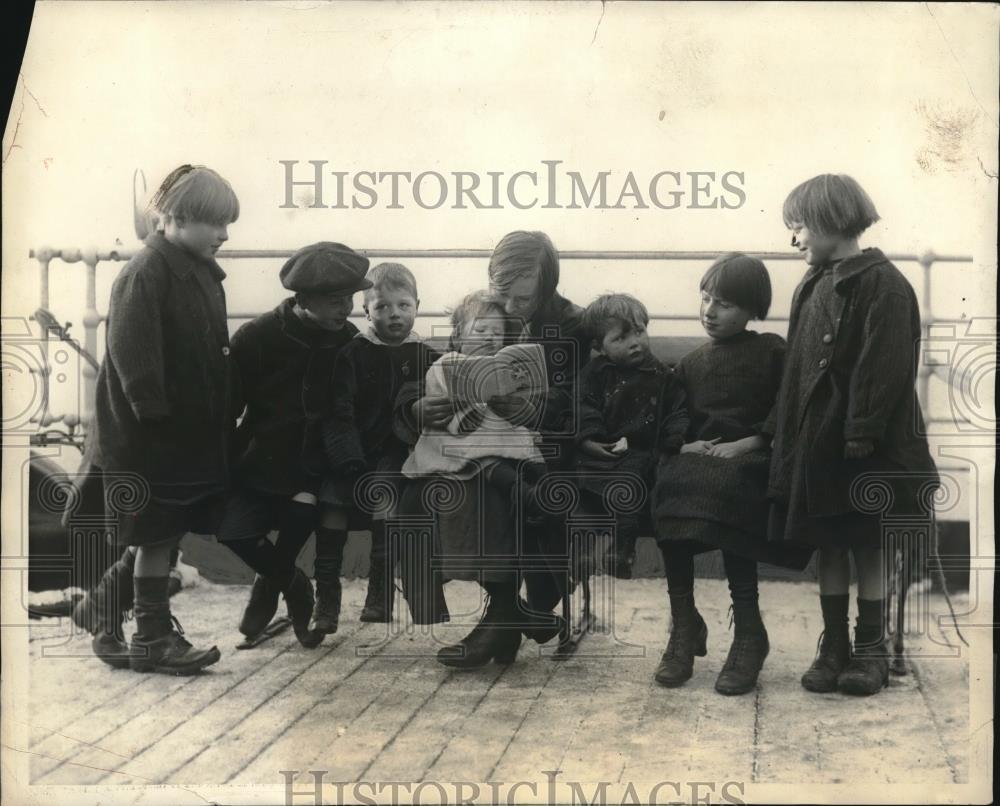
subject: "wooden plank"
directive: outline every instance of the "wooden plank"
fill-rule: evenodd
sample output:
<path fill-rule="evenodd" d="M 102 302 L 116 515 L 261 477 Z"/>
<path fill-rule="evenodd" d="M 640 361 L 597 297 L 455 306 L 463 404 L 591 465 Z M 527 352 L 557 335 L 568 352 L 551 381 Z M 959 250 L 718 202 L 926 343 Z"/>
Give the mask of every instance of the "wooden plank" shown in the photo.
<path fill-rule="evenodd" d="M 239 652 L 224 645 L 237 639 L 231 625 L 244 599 L 246 588 L 227 590 L 221 586 L 206 586 L 183 592 L 174 598 L 174 611 L 193 626 L 197 619 L 189 618 L 196 609 L 201 616 L 198 633 L 191 631 L 190 640 L 197 645 L 221 644 L 224 652 L 222 660 L 199 676 L 175 678 L 161 675 L 144 675 L 109 669 L 94 658 L 90 661 L 104 676 L 117 675 L 139 679 L 141 683 L 125 697 L 112 698 L 72 723 L 66 733 L 90 742 L 95 746 L 76 746 L 60 757 L 64 763 L 57 763 L 38 777 L 38 783 L 94 783 L 121 768 L 124 760 L 133 758 L 202 709 L 297 644 L 286 636 L 264 645 L 251 652 Z M 122 781 L 123 775 L 109 775 L 108 780 Z"/>

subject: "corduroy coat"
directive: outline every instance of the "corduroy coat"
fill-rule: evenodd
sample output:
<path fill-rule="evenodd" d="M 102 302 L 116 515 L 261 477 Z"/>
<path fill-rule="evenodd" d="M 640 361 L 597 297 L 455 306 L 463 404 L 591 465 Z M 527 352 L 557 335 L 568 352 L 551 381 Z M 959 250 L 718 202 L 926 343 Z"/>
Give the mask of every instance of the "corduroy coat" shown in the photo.
<path fill-rule="evenodd" d="M 251 489 L 278 495 L 291 496 L 303 491 L 317 493 L 322 475 L 329 468 L 323 446 L 322 421 L 330 406 L 334 363 L 340 351 L 359 331 L 348 321 L 340 331 L 330 331 L 303 321 L 294 311 L 295 298 L 287 298 L 274 309 L 243 325 L 233 336 L 232 353 L 239 371 L 245 414 L 238 429 L 234 475 L 240 484 Z"/>
<path fill-rule="evenodd" d="M 787 539 L 809 539 L 797 528 L 809 518 L 858 513 L 858 491 L 851 488 L 862 474 L 913 473 L 914 484 L 923 485 L 938 475 L 929 451 L 915 386 L 921 325 L 916 295 L 908 281 L 880 250 L 871 248 L 831 266 L 811 266 L 795 292 L 791 308 L 785 369 L 776 405 L 763 431 L 774 436 L 768 495 L 788 508 Z M 844 448 L 847 440 L 873 440 L 875 453 L 866 459 L 844 459 Z M 917 490 L 893 483 L 896 493 L 912 500 Z"/>
<path fill-rule="evenodd" d="M 215 261 L 201 258 L 170 242 L 158 231 L 146 237 L 145 247 L 128 262 L 113 283 L 107 325 L 107 350 L 97 378 L 94 422 L 88 435 L 86 462 L 108 473 L 121 472 L 139 473 L 148 481 L 153 499 L 169 502 L 193 501 L 224 489 L 229 481 L 229 450 L 235 416 L 233 386 L 235 380 L 227 324 L 226 302 L 222 282 L 226 275 Z"/>

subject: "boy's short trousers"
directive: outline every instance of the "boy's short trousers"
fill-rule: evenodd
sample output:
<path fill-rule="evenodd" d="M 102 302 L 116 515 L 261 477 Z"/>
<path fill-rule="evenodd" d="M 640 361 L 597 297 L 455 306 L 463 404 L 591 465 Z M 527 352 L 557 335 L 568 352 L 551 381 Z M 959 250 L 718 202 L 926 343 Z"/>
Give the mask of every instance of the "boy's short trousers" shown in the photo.
<path fill-rule="evenodd" d="M 140 512 L 117 515 L 117 529 L 109 530 L 108 537 L 110 543 L 120 546 L 144 546 L 180 538 L 190 532 L 206 535 L 216 535 L 224 511 L 225 497 L 221 494 L 214 494 L 190 503 L 163 502 L 153 499 Z"/>
<path fill-rule="evenodd" d="M 242 488 L 234 491 L 227 497 L 224 508 L 224 513 L 218 528 L 217 539 L 222 543 L 226 543 L 249 539 L 258 539 L 274 529 L 280 529 L 293 503 L 312 508 L 318 522 L 319 508 L 315 504 L 284 495 L 279 495 Z"/>

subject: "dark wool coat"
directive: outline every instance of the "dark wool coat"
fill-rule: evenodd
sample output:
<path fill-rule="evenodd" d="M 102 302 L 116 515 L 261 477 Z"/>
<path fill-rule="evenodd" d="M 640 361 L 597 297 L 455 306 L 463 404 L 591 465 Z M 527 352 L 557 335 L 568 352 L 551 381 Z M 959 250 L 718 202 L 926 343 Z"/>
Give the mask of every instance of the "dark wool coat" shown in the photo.
<path fill-rule="evenodd" d="M 658 540 L 696 541 L 703 550 L 720 548 L 759 560 L 800 568 L 807 564 L 811 551 L 793 553 L 767 543 L 768 505 L 766 493 L 770 451 L 762 448 L 732 459 L 686 453 L 667 458 L 659 465 L 653 497 L 654 519 Z M 725 340 L 707 342 L 686 355 L 677 366 L 677 375 L 685 390 L 690 423 L 686 441 L 719 439 L 726 443 L 759 434 L 776 400 L 781 381 L 786 347 L 785 341 L 776 334 L 745 331 Z"/>
<path fill-rule="evenodd" d="M 410 341 L 394 346 L 376 343 L 365 333 L 360 333 L 339 351 L 334 367 L 330 408 L 323 424 L 323 436 L 327 459 L 333 476 L 349 479 L 376 468 L 380 459 L 397 461 L 400 468 L 408 452 L 408 443 L 397 437 L 393 429 L 394 405 L 398 394 L 406 383 L 423 379 L 429 367 L 441 355 L 423 342 Z"/>
<path fill-rule="evenodd" d="M 764 431 L 774 435 L 768 494 L 787 512 L 786 537 L 809 540 L 807 519 L 858 513 L 851 487 L 861 474 L 911 473 L 914 483 L 893 484 L 898 504 L 909 510 L 916 509 L 917 488 L 938 477 L 929 451 L 915 387 L 921 326 L 916 296 L 908 281 L 879 249 L 868 249 L 837 264 L 811 267 L 794 293 L 789 322 L 789 350 L 778 401 Z M 876 452 L 868 459 L 846 460 L 843 455 L 846 440 L 873 440 Z"/>
<path fill-rule="evenodd" d="M 624 436 L 628 441 L 628 451 L 613 460 L 601 460 L 578 452 L 574 466 L 583 473 L 578 483 L 582 490 L 601 496 L 615 473 L 634 473 L 650 485 L 659 455 L 676 453 L 683 444 L 688 425 L 688 416 L 685 410 L 684 391 L 671 370 L 653 357 L 642 367 L 619 366 L 600 354 L 589 362 L 579 376 L 580 424 L 577 436 L 578 443 L 588 440 L 615 442 Z"/>
<path fill-rule="evenodd" d="M 232 400 L 233 362 L 230 351 L 222 270 L 214 260 L 203 259 L 173 244 L 158 232 L 147 236 L 146 246 L 127 263 L 112 285 L 107 327 L 107 350 L 97 378 L 95 416 L 88 438 L 88 462 L 106 472 L 138 472 L 148 480 L 153 497 L 164 501 L 191 501 L 225 488 L 229 479 L 228 453 L 235 414 Z"/>
<path fill-rule="evenodd" d="M 548 374 L 549 389 L 539 429 L 544 439 L 548 437 L 557 441 L 559 436 L 573 437 L 579 427 L 576 388 L 578 374 L 590 359 L 592 339 L 583 327 L 583 309 L 562 297 L 553 289 L 547 289 L 548 277 L 541 279 L 541 293 L 547 294 L 547 299 L 528 324 L 524 342 L 540 344 L 543 348 Z M 564 445 L 571 448 L 572 440 Z"/>
<path fill-rule="evenodd" d="M 348 321 L 340 331 L 330 331 L 305 321 L 295 313 L 295 299 L 289 298 L 267 313 L 243 325 L 233 336 L 232 353 L 239 371 L 245 414 L 237 432 L 234 474 L 239 483 L 248 488 L 282 496 L 291 496 L 302 491 L 316 492 L 322 475 L 328 468 L 323 443 L 322 420 L 330 405 L 335 360 L 341 348 L 352 340 L 359 330 Z"/>

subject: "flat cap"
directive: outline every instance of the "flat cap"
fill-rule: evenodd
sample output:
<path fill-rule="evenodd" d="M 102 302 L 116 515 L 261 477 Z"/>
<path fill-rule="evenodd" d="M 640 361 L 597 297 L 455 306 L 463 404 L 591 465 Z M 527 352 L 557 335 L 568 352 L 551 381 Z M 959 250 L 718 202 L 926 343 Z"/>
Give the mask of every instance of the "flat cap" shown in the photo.
<path fill-rule="evenodd" d="M 345 294 L 357 292 L 371 287 L 372 283 L 364 278 L 369 266 L 369 259 L 342 244 L 333 242 L 319 242 L 302 248 L 290 257 L 280 270 L 279 276 L 284 287 L 295 292 L 329 292 Z"/>

